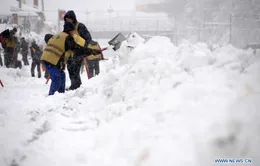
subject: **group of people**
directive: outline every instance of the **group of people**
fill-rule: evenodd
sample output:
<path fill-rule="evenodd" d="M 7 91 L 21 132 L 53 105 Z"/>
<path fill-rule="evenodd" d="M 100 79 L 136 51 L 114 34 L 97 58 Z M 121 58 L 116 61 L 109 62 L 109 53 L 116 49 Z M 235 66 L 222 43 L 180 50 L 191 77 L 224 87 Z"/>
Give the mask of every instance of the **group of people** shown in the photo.
<path fill-rule="evenodd" d="M 0 64 L 1 66 L 5 65 L 8 68 L 22 68 L 22 63 L 26 66 L 30 65 L 28 59 L 29 49 L 32 57 L 31 72 L 32 77 L 34 77 L 34 71 L 36 66 L 37 66 L 38 74 L 39 79 L 41 77 L 40 64 L 40 60 L 41 52 L 39 47 L 34 40 L 33 42 L 32 42 L 30 47 L 29 48 L 29 44 L 24 37 L 20 38 L 16 36 L 17 30 L 17 28 L 13 28 L 12 30 L 7 29 L 3 31 L 0 35 L 0 43 L 4 50 L 4 63 L 0 54 Z M 21 53 L 22 57 L 22 62 L 18 60 L 18 53 Z"/>
<path fill-rule="evenodd" d="M 41 61 L 43 65 L 49 74 L 52 81 L 50 87 L 49 91 L 49 95 L 53 95 L 55 92 L 64 93 L 65 91 L 65 72 L 64 72 L 66 65 L 68 70 L 69 76 L 71 82 L 70 86 L 67 90 L 74 90 L 80 87 L 82 83 L 81 81 L 80 72 L 81 66 L 83 63 L 83 59 L 87 60 L 88 64 L 88 72 L 93 73 L 89 75 L 92 77 L 95 75 L 99 74 L 99 68 L 100 52 L 98 47 L 89 47 L 89 45 L 94 45 L 98 46 L 98 43 L 93 41 L 91 35 L 86 26 L 82 23 L 78 22 L 74 11 L 70 10 L 65 14 L 64 18 L 64 22 L 63 31 L 59 33 L 54 35 L 50 34 L 45 35 L 44 39 L 47 44 L 42 54 Z M 98 64 L 94 68 L 90 65 L 92 61 L 97 61 Z M 90 59 L 91 56 L 98 57 L 95 59 Z"/>
<path fill-rule="evenodd" d="M 64 18 L 64 22 L 63 31 L 56 34 L 47 34 L 43 37 L 46 43 L 46 47 L 43 49 L 40 48 L 35 41 L 32 42 L 30 48 L 25 38 L 21 38 L 19 45 L 16 35 L 17 30 L 15 27 L 12 31 L 7 30 L 3 31 L 0 35 L 0 41 L 4 49 L 4 58 L 6 67 L 11 67 L 12 65 L 16 65 L 12 67 L 17 67 L 17 62 L 21 62 L 17 60 L 17 56 L 18 52 L 17 48 L 19 47 L 24 65 L 29 65 L 27 54 L 29 49 L 32 57 L 31 72 L 32 77 L 36 76 L 35 75 L 34 71 L 37 66 L 38 76 L 40 79 L 41 75 L 41 64 L 46 71 L 47 75 L 44 76 L 51 78 L 51 83 L 49 91 L 49 95 L 53 95 L 55 92 L 64 93 L 65 91 L 65 71 L 66 66 L 68 71 L 71 84 L 67 90 L 74 90 L 80 87 L 82 83 L 80 75 L 81 66 L 83 65 L 86 59 L 87 65 L 87 69 L 89 78 L 93 77 L 99 74 L 99 62 L 102 58 L 99 46 L 97 42 L 93 41 L 90 33 L 87 28 L 84 24 L 77 21 L 76 15 L 72 9 L 65 14 Z M 21 64 L 19 67 L 21 68 Z"/>
<path fill-rule="evenodd" d="M 66 65 L 67 67 L 71 83 L 68 90 L 74 90 L 80 87 L 82 83 L 80 75 L 80 70 L 84 59 L 85 63 L 87 60 L 87 70 L 90 77 L 89 78 L 99 74 L 99 62 L 101 59 L 98 43 L 93 41 L 91 35 L 86 26 L 82 23 L 78 22 L 75 14 L 72 9 L 65 14 L 64 19 L 64 27 L 63 31 L 55 35 L 47 34 L 46 33 L 45 38 L 46 46 L 43 52 L 42 59 L 42 63 L 50 75 L 52 82 L 50 86 L 49 95 L 52 95 L 56 92 L 62 93 L 65 92 L 65 73 L 64 71 Z M 96 61 L 96 65 L 93 69 L 92 61 Z M 89 47 L 94 45 L 97 47 Z M 97 57 L 93 59 L 89 57 Z"/>
<path fill-rule="evenodd" d="M 2 47 L 4 50 L 4 64 L 7 68 L 11 67 L 15 68 L 19 67 L 20 68 L 22 67 L 20 62 L 17 60 L 18 54 L 20 50 L 20 43 L 18 40 L 18 39 L 15 34 L 16 34 L 17 30 L 18 29 L 14 28 L 11 30 L 8 29 L 4 31 L 0 34 L 0 40 Z M 2 57 L 1 60 L 2 62 Z"/>

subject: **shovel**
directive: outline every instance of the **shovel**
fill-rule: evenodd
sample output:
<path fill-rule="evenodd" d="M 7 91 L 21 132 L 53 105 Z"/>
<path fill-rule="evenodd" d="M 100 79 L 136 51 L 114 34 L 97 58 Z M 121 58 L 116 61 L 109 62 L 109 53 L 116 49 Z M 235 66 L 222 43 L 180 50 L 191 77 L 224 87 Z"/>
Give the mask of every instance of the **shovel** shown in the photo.
<path fill-rule="evenodd" d="M 3 88 L 4 86 L 1 80 L 0 79 L 0 84 Z"/>
<path fill-rule="evenodd" d="M 46 80 L 45 84 L 49 84 L 48 83 L 50 79 L 50 76 L 48 76 Z"/>
<path fill-rule="evenodd" d="M 125 36 L 120 32 L 121 33 L 119 33 L 112 39 L 108 42 L 108 44 L 113 46 L 113 50 L 115 51 L 119 49 L 122 43 L 122 42 L 126 40 Z M 108 47 L 105 47 L 105 48 L 98 50 L 101 52 L 108 49 Z"/>

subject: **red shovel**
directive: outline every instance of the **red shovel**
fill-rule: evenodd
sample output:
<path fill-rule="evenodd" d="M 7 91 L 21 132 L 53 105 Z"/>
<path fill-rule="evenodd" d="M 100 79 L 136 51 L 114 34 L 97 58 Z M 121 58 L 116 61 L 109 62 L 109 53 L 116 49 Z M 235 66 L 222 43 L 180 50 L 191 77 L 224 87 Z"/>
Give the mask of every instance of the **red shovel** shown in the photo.
<path fill-rule="evenodd" d="M 45 84 L 49 84 L 48 83 L 50 79 L 50 76 L 48 76 L 46 80 Z"/>
<path fill-rule="evenodd" d="M 4 86 L 1 80 L 0 79 L 0 84 L 3 88 Z"/>

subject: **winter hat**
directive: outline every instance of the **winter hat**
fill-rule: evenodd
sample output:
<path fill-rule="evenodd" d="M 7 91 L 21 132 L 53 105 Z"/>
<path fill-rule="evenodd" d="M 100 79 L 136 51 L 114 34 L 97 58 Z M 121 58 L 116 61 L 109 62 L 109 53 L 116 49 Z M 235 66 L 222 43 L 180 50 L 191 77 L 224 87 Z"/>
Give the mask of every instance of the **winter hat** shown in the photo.
<path fill-rule="evenodd" d="M 15 32 L 17 32 L 17 28 L 14 27 L 13 30 Z"/>
<path fill-rule="evenodd" d="M 75 28 L 74 24 L 70 22 L 66 22 L 63 27 L 64 27 L 64 30 L 62 31 L 67 32 L 74 30 Z"/>
<path fill-rule="evenodd" d="M 74 11 L 72 10 L 68 10 L 70 11 L 67 11 L 64 17 L 64 21 L 66 22 L 66 18 L 68 18 L 72 19 L 74 24 L 77 22 L 76 16 Z"/>
<path fill-rule="evenodd" d="M 52 34 L 46 34 L 44 38 L 45 43 L 47 44 L 50 38 L 54 37 L 53 36 Z"/>
<path fill-rule="evenodd" d="M 6 37 L 4 38 L 8 38 L 10 36 L 10 32 L 9 29 L 4 30 L 2 33 L 1 31 L 1 36 Z"/>

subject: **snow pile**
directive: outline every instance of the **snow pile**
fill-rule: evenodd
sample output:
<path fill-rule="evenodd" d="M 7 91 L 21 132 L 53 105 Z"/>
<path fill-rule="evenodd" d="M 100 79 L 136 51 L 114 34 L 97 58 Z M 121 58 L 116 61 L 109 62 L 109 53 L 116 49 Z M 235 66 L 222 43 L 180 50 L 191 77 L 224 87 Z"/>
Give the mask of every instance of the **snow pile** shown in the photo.
<path fill-rule="evenodd" d="M 145 39 L 143 38 L 135 32 L 132 32 L 128 34 L 126 38 L 127 44 L 128 45 L 126 46 L 135 47 L 145 42 Z"/>
<path fill-rule="evenodd" d="M 214 159 L 220 157 L 244 157 L 253 159 L 253 165 L 260 165 L 258 145 L 260 140 L 259 106 L 260 93 L 259 82 L 260 58 L 259 54 L 254 55 L 251 50 L 239 50 L 230 46 L 219 47 L 212 51 L 203 43 L 196 44 L 184 43 L 177 47 L 172 44 L 169 38 L 157 36 L 150 39 L 131 50 L 124 52 L 122 47 L 117 53 L 106 52 L 106 54 L 111 53 L 109 60 L 101 62 L 101 71 L 100 75 L 90 80 L 85 77 L 86 73 L 82 73 L 83 86 L 75 91 L 69 91 L 64 94 L 56 94 L 52 96 L 47 96 L 49 85 L 44 84 L 45 79 L 30 78 L 28 66 L 20 70 L 0 68 L 1 78 L 4 82 L 6 88 L 0 88 L 0 129 L 1 153 L 0 165 L 43 166 L 52 165 L 63 166 L 80 165 L 105 166 L 170 166 L 174 165 L 183 166 L 206 166 L 215 165 Z M 69 85 L 68 74 L 67 77 L 67 85 Z"/>

